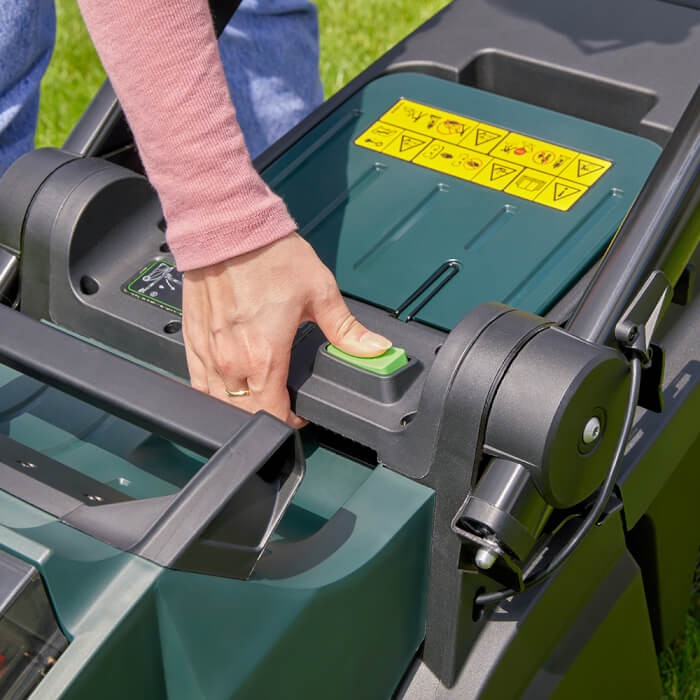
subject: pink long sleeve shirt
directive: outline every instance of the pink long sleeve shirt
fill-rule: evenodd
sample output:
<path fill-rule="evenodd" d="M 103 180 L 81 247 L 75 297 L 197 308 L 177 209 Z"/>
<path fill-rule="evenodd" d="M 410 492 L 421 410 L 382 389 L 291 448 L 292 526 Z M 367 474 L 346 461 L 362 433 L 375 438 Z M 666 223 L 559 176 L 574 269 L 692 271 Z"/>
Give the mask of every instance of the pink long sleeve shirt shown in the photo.
<path fill-rule="evenodd" d="M 148 177 L 158 192 L 168 226 L 167 239 L 179 269 L 188 270 L 206 266 L 254 250 L 291 233 L 296 227 L 282 200 L 267 187 L 253 167 L 237 120 L 221 64 L 207 0 L 78 0 L 87 26 L 133 132 Z"/>

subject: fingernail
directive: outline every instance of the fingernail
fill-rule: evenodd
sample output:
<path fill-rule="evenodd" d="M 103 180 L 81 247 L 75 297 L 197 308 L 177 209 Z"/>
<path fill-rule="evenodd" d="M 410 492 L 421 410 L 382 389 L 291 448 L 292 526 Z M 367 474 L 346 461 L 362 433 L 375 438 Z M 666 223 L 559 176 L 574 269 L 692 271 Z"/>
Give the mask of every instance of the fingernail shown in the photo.
<path fill-rule="evenodd" d="M 370 349 L 380 352 L 384 352 L 389 349 L 392 345 L 391 341 L 380 335 L 367 331 L 361 336 L 360 340 L 361 344 Z"/>

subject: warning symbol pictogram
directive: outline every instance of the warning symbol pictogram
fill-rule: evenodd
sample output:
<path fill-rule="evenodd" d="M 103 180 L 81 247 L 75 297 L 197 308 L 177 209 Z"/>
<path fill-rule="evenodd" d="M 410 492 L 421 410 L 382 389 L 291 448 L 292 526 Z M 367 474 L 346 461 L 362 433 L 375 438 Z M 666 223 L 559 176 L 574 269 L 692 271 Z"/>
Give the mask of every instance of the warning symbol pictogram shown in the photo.
<path fill-rule="evenodd" d="M 591 161 L 580 158 L 578 163 L 577 172 L 578 177 L 582 177 L 596 172 L 603 169 L 604 166 Z"/>
<path fill-rule="evenodd" d="M 401 98 L 353 141 L 357 145 L 408 162 L 554 209 L 566 212 L 614 165 L 612 161 L 585 153 L 581 153 L 557 144 L 434 107 Z"/>
<path fill-rule="evenodd" d="M 607 160 L 584 154 L 580 154 L 574 161 L 568 164 L 560 175 L 570 181 L 589 186 L 595 184 L 607 171 L 612 166 L 612 162 Z"/>
<path fill-rule="evenodd" d="M 476 126 L 477 122 L 468 118 L 408 100 L 400 99 L 397 103 L 380 117 L 381 121 L 412 132 L 432 137 L 437 137 L 452 143 L 457 143 Z"/>
<path fill-rule="evenodd" d="M 533 155 L 533 161 L 541 165 L 546 165 L 555 159 L 555 155 L 552 151 L 542 150 Z"/>
<path fill-rule="evenodd" d="M 467 157 L 462 164 L 463 167 L 469 170 L 477 170 L 482 167 L 484 163 L 482 159 L 477 157 Z"/>
<path fill-rule="evenodd" d="M 431 144 L 421 150 L 413 160 L 413 163 L 466 180 L 470 180 L 491 160 L 489 157 L 456 145 L 434 140 Z"/>
<path fill-rule="evenodd" d="M 560 182 L 555 182 L 553 200 L 555 201 L 559 201 L 567 197 L 573 196 L 575 194 L 580 193 L 580 189 L 569 185 L 564 184 Z"/>
<path fill-rule="evenodd" d="M 562 211 L 567 211 L 587 191 L 588 187 L 571 182 L 558 179 L 554 179 L 536 196 L 535 201 L 540 204 Z"/>
<path fill-rule="evenodd" d="M 490 180 L 494 181 L 507 176 L 513 173 L 518 169 L 512 167 L 506 166 L 502 164 L 494 163 L 491 168 Z"/>
<path fill-rule="evenodd" d="M 460 136 L 464 134 L 465 130 L 465 124 L 453 119 L 447 119 L 437 125 L 437 130 L 439 134 L 446 136 Z"/>
<path fill-rule="evenodd" d="M 403 135 L 400 142 L 399 151 L 402 152 L 409 150 L 414 149 L 425 144 L 425 139 L 421 139 L 407 135 Z"/>
<path fill-rule="evenodd" d="M 488 131 L 479 127 L 476 131 L 475 140 L 475 145 L 480 146 L 484 144 L 495 140 L 501 137 L 501 134 L 492 131 Z"/>
<path fill-rule="evenodd" d="M 383 150 L 383 153 L 408 161 L 412 160 L 424 147 L 432 142 L 431 138 L 420 134 L 404 131 Z"/>
<path fill-rule="evenodd" d="M 509 132 L 507 130 L 487 124 L 479 124 L 476 128 L 470 131 L 460 143 L 461 146 L 486 154 L 490 152 Z"/>
<path fill-rule="evenodd" d="M 523 168 L 504 161 L 494 160 L 488 165 L 480 170 L 474 178 L 473 182 L 484 185 L 493 189 L 502 190 L 519 174 L 523 171 Z"/>

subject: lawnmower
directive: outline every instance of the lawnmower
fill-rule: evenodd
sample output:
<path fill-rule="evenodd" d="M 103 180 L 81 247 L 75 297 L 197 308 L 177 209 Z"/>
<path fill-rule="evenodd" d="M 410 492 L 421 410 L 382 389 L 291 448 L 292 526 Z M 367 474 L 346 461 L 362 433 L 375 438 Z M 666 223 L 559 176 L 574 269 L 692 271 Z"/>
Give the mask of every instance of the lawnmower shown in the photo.
<path fill-rule="evenodd" d="M 251 415 L 188 387 L 181 323 L 181 278 L 163 236 L 167 226 L 109 82 L 103 85 L 62 148 L 39 149 L 19 159 L 0 181 L 0 573 L 0 695 L 10 698 L 236 698 L 657 698 L 662 693 L 656 656 L 679 632 L 688 605 L 700 542 L 700 512 L 695 503 L 700 482 L 700 305 L 693 288 L 700 235 L 700 28 L 697 0 L 595 0 L 580 6 L 545 0 L 456 0 L 348 84 L 254 162 L 268 184 L 283 197 L 305 236 L 332 272 L 357 319 L 393 341 L 393 349 L 374 359 L 351 357 L 330 344 L 312 323 L 298 328 L 288 379 L 294 410 L 310 424 L 298 432 L 264 412 Z M 216 27 L 223 28 L 233 8 L 212 3 Z"/>

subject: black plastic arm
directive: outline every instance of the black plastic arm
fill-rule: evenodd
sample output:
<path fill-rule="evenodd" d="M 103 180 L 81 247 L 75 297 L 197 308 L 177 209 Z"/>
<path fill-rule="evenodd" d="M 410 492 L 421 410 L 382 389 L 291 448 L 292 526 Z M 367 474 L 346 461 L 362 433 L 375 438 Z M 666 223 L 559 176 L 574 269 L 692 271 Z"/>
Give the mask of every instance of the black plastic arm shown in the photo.
<path fill-rule="evenodd" d="M 83 504 L 63 517 L 64 522 L 125 551 L 130 551 L 163 567 L 233 578 L 248 579 L 304 476 L 304 459 L 299 436 L 282 422 L 264 412 L 251 417 L 246 426 L 215 454 L 180 491 L 173 495 L 97 506 Z"/>
<path fill-rule="evenodd" d="M 0 305 L 0 362 L 21 372 L 132 423 L 200 453 L 213 456 L 180 491 L 173 495 L 135 500 L 5 437 L 0 442 L 0 488 L 58 517 L 66 523 L 116 547 L 133 552 L 163 566 L 238 578 L 248 578 L 301 482 L 305 468 L 303 452 L 298 434 L 276 418 L 261 412 L 253 416 L 155 372 Z M 29 460 L 31 469 L 22 468 Z"/>
<path fill-rule="evenodd" d="M 663 272 L 672 287 L 678 282 L 700 238 L 700 88 L 698 88 L 681 118 L 673 134 L 603 260 L 567 327 L 570 332 L 592 342 L 613 343 L 615 326 L 625 310 L 655 269 Z"/>
<path fill-rule="evenodd" d="M 221 447 L 250 421 L 250 414 L 191 389 L 183 384 L 23 315 L 4 306 L 0 306 L 0 325 L 3 330 L 0 340 L 0 362 L 151 432 L 155 433 L 201 454 L 210 455 Z"/>

